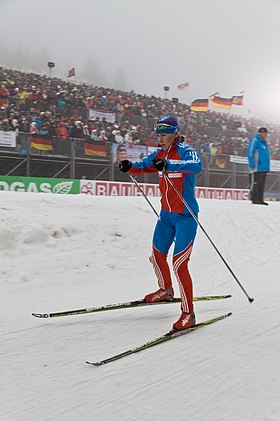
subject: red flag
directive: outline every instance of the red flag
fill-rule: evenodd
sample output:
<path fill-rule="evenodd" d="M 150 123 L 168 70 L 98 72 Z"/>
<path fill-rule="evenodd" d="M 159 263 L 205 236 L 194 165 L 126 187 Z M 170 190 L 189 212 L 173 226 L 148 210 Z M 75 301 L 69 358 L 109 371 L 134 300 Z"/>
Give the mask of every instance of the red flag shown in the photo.
<path fill-rule="evenodd" d="M 68 77 L 69 77 L 75 76 L 75 68 L 74 67 L 68 71 Z"/>
<path fill-rule="evenodd" d="M 183 90 L 188 88 L 189 87 L 189 83 L 187 82 L 183 83 L 177 85 L 177 89 Z"/>

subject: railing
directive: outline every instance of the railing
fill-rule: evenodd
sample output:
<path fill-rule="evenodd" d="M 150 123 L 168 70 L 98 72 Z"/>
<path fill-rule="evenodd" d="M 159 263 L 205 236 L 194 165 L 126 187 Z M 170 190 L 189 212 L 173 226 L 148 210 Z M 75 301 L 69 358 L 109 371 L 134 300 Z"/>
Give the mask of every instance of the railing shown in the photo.
<path fill-rule="evenodd" d="M 85 141 L 81 139 L 67 138 L 69 139 L 47 136 L 30 135 L 26 133 L 19 133 L 16 139 L 16 147 L 0 146 L 1 174 L 6 175 L 45 176 L 52 177 L 100 179 L 115 181 L 127 181 L 127 174 L 120 173 L 118 166 L 118 148 L 116 144 Z M 198 175 L 197 182 L 198 186 L 211 187 L 240 188 L 249 188 L 248 168 L 247 163 L 240 163 L 232 162 L 232 157 L 228 155 L 212 155 L 204 153 L 200 153 L 203 164 L 203 172 Z M 133 146 L 126 144 L 126 148 L 122 146 L 122 155 L 119 159 L 126 159 L 137 160 L 151 151 L 151 147 L 137 145 Z M 266 190 L 272 192 L 280 192 L 280 172 L 272 172 L 267 176 Z M 144 174 L 143 181 L 149 183 L 158 183 L 157 174 Z"/>

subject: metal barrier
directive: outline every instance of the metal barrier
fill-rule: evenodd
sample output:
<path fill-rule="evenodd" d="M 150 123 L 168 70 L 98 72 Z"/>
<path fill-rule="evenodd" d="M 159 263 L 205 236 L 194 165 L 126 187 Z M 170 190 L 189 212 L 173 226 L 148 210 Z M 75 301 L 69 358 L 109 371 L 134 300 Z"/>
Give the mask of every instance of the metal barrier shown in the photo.
<path fill-rule="evenodd" d="M 62 138 L 47 136 L 31 136 L 26 133 L 19 133 L 16 139 L 16 146 L 13 148 L 5 146 L 0 146 L 1 175 L 40 176 L 74 178 L 103 179 L 113 181 L 127 181 L 127 174 L 121 173 L 115 161 L 112 151 L 113 147 L 112 143 L 101 144 L 97 142 L 84 141 L 84 139 Z M 246 163 L 240 164 L 231 161 L 229 155 L 212 155 L 204 153 L 200 153 L 203 164 L 203 172 L 197 176 L 197 184 L 204 187 L 249 188 L 248 168 Z M 280 189 L 280 172 L 272 172 L 267 175 L 266 191 L 278 193 Z M 147 183 L 158 183 L 158 174 L 145 174 L 142 179 Z"/>

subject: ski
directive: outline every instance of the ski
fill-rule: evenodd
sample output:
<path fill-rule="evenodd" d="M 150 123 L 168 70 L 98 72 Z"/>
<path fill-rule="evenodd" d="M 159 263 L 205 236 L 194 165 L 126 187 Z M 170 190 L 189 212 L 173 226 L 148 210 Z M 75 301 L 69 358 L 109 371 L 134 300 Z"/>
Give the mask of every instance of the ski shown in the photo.
<path fill-rule="evenodd" d="M 143 299 L 124 303 L 112 304 L 107 305 L 98 307 L 86 308 L 79 309 L 59 312 L 47 313 L 32 313 L 33 316 L 39 318 L 50 318 L 68 316 L 91 313 L 108 311 L 111 310 L 123 309 L 132 308 L 153 306 L 157 305 L 166 304 L 179 303 L 181 302 L 180 298 L 174 298 L 166 301 L 162 301 L 154 303 L 146 303 Z M 226 299 L 231 297 L 231 295 L 217 295 L 213 296 L 206 296 L 194 297 L 193 300 L 194 302 L 203 301 L 208 301 Z"/>
<path fill-rule="evenodd" d="M 153 340 L 151 340 L 144 344 L 121 353 L 100 361 L 98 362 L 94 362 L 86 361 L 86 363 L 90 365 L 97 366 L 103 365 L 120 359 L 127 356 L 141 351 L 167 341 L 181 336 L 208 325 L 215 323 L 228 317 L 233 313 L 230 312 L 223 315 L 201 322 L 196 324 L 192 327 L 188 329 L 179 331 L 173 330 Z"/>

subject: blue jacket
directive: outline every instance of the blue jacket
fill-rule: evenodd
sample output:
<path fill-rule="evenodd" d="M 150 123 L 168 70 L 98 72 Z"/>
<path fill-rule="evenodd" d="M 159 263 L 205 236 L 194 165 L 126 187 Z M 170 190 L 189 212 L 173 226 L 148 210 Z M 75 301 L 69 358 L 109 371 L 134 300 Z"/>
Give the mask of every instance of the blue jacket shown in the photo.
<path fill-rule="evenodd" d="M 260 136 L 257 133 L 254 137 L 250 138 L 249 144 L 247 150 L 247 154 L 249 165 L 249 172 L 270 172 L 270 154 L 268 145 L 266 140 L 262 140 Z"/>

